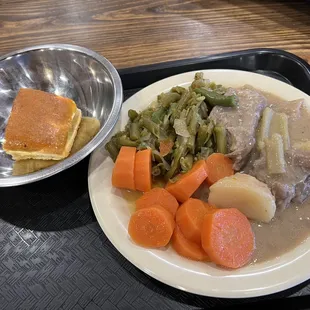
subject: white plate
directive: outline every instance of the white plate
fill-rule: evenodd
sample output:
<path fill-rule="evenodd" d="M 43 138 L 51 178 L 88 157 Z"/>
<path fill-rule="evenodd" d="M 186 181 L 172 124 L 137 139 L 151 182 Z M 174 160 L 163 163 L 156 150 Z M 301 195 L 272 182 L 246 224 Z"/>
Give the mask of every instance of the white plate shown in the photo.
<path fill-rule="evenodd" d="M 294 286 L 310 278 L 310 238 L 293 250 L 278 258 L 267 262 L 247 266 L 238 270 L 228 271 L 217 267 L 213 264 L 196 262 L 188 260 L 179 256 L 170 247 L 166 250 L 147 250 L 132 243 L 127 234 L 127 227 L 130 216 L 130 209 L 127 202 L 122 196 L 122 191 L 112 188 L 111 183 L 111 177 L 113 162 L 108 156 L 103 147 L 93 153 L 90 160 L 88 181 L 91 202 L 97 219 L 105 234 L 122 255 L 144 272 L 162 282 L 182 290 L 206 296 L 233 298 L 259 296 L 277 292 Z M 230 70 L 204 70 L 205 77 L 225 86 L 238 86 L 249 84 L 289 100 L 304 98 L 310 105 L 310 97 L 293 87 L 274 79 L 249 72 Z M 168 78 L 150 85 L 137 93 L 124 103 L 116 130 L 124 127 L 128 120 L 127 113 L 129 109 L 143 110 L 162 92 L 168 91 L 172 86 L 181 85 L 187 86 L 194 79 L 194 72 L 189 72 Z"/>

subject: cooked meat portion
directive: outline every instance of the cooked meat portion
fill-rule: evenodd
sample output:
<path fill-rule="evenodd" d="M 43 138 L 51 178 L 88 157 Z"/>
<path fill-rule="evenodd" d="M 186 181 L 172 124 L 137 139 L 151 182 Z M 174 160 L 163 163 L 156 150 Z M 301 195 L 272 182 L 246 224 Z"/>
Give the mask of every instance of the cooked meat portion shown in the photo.
<path fill-rule="evenodd" d="M 268 98 L 268 104 L 275 112 L 284 113 L 288 116 L 288 123 L 291 146 L 285 153 L 286 171 L 282 174 L 272 174 L 268 173 L 266 154 L 265 148 L 261 152 L 255 147 L 252 152 L 249 160 L 244 170 L 251 175 L 268 185 L 276 199 L 276 203 L 279 210 L 287 208 L 291 202 L 295 202 L 302 203 L 310 194 L 310 141 L 309 118 L 309 112 L 307 107 L 302 100 L 296 100 L 292 102 L 274 102 Z"/>
<path fill-rule="evenodd" d="M 227 131 L 229 140 L 229 152 L 228 156 L 234 160 L 234 168 L 237 172 L 241 169 L 247 160 L 249 155 L 255 144 L 255 133 L 262 111 L 267 106 L 267 99 L 255 89 L 246 86 L 236 90 L 236 93 L 239 99 L 239 103 L 237 108 L 225 107 L 219 106 L 215 106 L 210 114 L 210 118 L 216 125 L 220 125 L 225 127 Z"/>
<path fill-rule="evenodd" d="M 289 206 L 289 205 L 292 200 L 297 201 L 304 201 L 308 196 L 304 190 L 307 187 L 310 194 L 310 179 L 308 179 L 309 172 L 302 167 L 290 165 L 286 165 L 286 173 L 280 174 L 269 175 L 268 172 L 265 153 L 263 150 L 260 154 L 255 150 L 255 156 L 253 151 L 251 159 L 248 163 L 245 168 L 245 172 L 255 177 L 259 180 L 267 184 L 271 190 L 276 199 L 277 209 L 282 210 Z M 290 160 L 287 156 L 287 162 Z"/>

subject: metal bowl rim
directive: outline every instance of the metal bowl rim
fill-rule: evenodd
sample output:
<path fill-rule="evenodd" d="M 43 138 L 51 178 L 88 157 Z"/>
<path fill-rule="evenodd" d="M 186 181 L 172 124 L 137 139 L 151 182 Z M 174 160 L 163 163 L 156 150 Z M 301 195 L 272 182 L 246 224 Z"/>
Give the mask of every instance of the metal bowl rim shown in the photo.
<path fill-rule="evenodd" d="M 0 56 L 0 61 L 17 54 L 43 49 L 58 49 L 79 52 L 95 59 L 107 69 L 114 86 L 113 88 L 114 92 L 114 99 L 110 115 L 105 123 L 94 138 L 78 152 L 62 161 L 48 168 L 29 174 L 21 176 L 12 176 L 0 179 L 0 187 L 8 187 L 26 184 L 38 181 L 47 178 L 60 172 L 74 165 L 83 159 L 88 155 L 96 148 L 105 141 L 116 124 L 119 116 L 123 101 L 123 91 L 121 79 L 116 69 L 106 58 L 87 48 L 75 45 L 67 44 L 47 44 L 43 45 L 39 45 L 28 47 Z"/>

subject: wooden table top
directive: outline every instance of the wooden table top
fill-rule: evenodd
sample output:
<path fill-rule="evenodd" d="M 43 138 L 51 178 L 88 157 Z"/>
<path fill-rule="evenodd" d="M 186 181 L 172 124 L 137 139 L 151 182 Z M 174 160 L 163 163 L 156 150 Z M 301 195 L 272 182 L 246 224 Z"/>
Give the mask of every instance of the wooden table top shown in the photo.
<path fill-rule="evenodd" d="M 155 1 L 147 0 L 53 0 L 13 0 L 7 1 L 1 0 L 0 5 L 0 55 L 5 53 L 28 46 L 51 43 L 65 43 L 81 45 L 101 53 L 119 68 L 201 56 L 230 51 L 261 47 L 280 48 L 296 54 L 310 61 L 310 1 L 223 0 L 159 0 Z"/>

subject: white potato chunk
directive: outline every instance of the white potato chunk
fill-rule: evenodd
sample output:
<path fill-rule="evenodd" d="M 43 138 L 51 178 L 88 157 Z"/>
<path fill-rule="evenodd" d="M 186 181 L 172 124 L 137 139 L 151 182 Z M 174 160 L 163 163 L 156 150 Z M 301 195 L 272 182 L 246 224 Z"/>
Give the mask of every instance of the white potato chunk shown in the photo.
<path fill-rule="evenodd" d="M 236 208 L 250 219 L 267 223 L 274 217 L 276 209 L 275 199 L 267 185 L 261 182 L 254 177 L 246 174 L 238 173 L 234 175 L 220 180 L 210 187 L 210 192 L 208 202 L 218 208 Z"/>

